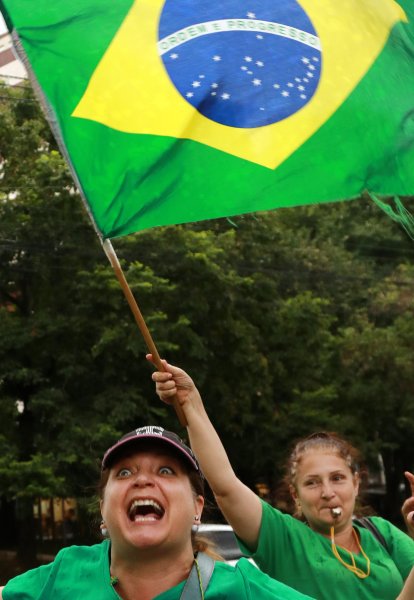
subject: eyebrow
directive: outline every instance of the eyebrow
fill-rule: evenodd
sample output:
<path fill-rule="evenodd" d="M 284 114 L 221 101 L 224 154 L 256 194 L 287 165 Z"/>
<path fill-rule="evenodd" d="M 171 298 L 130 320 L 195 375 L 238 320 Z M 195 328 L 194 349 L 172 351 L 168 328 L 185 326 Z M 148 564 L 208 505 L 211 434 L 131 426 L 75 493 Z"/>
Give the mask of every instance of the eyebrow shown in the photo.
<path fill-rule="evenodd" d="M 180 460 L 173 457 L 169 455 L 158 455 L 154 457 L 154 462 L 156 461 L 158 464 L 158 466 L 177 466 L 177 465 L 181 466 Z M 134 466 L 140 462 L 139 458 L 135 459 L 133 455 L 129 456 L 126 456 L 122 458 L 115 462 L 112 468 L 117 468 L 129 466 Z"/>
<path fill-rule="evenodd" d="M 321 474 L 314 474 L 310 473 L 312 474 L 306 474 L 304 477 L 304 479 L 311 478 L 316 478 L 321 477 Z M 340 469 L 332 471 L 331 472 L 330 470 L 329 475 L 338 474 L 344 474 L 345 472 L 344 470 Z"/>

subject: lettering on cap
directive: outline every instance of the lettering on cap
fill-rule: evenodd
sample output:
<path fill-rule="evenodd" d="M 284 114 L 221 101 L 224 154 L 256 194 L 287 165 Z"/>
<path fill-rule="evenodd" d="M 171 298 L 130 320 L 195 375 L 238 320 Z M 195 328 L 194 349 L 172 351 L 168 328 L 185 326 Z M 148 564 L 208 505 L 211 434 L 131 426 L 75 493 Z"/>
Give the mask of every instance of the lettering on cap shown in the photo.
<path fill-rule="evenodd" d="M 142 435 L 157 435 L 162 436 L 164 431 L 165 430 L 161 427 L 155 426 L 144 426 L 146 427 L 141 427 L 135 430 L 137 435 L 137 436 Z"/>

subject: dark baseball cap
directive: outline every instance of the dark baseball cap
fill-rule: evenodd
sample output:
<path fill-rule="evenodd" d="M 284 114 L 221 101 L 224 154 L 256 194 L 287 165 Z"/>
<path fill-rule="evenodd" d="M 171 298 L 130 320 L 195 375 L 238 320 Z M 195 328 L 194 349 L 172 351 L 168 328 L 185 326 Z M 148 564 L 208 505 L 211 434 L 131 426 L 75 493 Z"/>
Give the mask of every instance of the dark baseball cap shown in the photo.
<path fill-rule="evenodd" d="M 181 457 L 186 459 L 193 469 L 200 472 L 199 464 L 193 452 L 180 438 L 177 434 L 166 430 L 158 426 L 145 426 L 128 433 L 121 438 L 105 452 L 102 462 L 102 470 L 108 467 L 110 460 L 117 454 L 119 449 L 124 448 L 129 445 L 131 446 L 139 440 L 152 439 L 165 444 L 176 449 Z"/>

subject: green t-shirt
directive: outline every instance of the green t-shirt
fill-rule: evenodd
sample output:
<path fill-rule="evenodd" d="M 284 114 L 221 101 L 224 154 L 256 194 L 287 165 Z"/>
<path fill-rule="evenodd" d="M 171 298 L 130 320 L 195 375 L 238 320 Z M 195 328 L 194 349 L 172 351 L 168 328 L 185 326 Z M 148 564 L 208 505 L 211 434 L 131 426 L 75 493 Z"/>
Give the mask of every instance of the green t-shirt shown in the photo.
<path fill-rule="evenodd" d="M 120 600 L 118 595 L 110 582 L 109 555 L 110 548 L 108 540 L 93 546 L 74 546 L 62 549 L 52 563 L 29 571 L 10 580 L 3 590 L 3 600 Z M 245 559 L 241 559 L 235 568 L 225 563 L 217 562 L 205 595 L 205 600 L 310 600 L 309 598 L 267 576 Z M 178 600 L 185 584 L 184 582 L 157 596 L 156 600 Z"/>
<path fill-rule="evenodd" d="M 257 550 L 253 554 L 240 542 L 242 549 L 253 557 L 262 570 L 271 576 L 305 594 L 311 595 L 318 600 L 375 600 L 394 600 L 400 592 L 414 562 L 414 540 L 387 521 L 378 517 L 372 517 L 373 522 L 386 540 L 387 550 L 368 529 L 356 526 L 360 535 L 361 546 L 370 560 L 370 575 L 364 579 L 359 578 L 340 563 L 333 553 L 330 539 L 315 532 L 302 522 L 262 502 L 263 509 L 262 520 Z M 360 552 L 353 555 L 357 566 L 363 571 L 367 572 L 367 561 Z M 340 555 L 347 564 L 351 563 L 350 554 L 345 550 L 337 547 Z"/>

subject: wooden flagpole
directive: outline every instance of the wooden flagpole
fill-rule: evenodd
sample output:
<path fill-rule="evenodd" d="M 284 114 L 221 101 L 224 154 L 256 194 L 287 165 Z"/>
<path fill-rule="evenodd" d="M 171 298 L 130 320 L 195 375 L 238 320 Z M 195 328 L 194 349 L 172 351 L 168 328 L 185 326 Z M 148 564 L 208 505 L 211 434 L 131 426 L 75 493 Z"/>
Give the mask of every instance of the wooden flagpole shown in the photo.
<path fill-rule="evenodd" d="M 101 238 L 102 245 L 106 255 L 109 260 L 126 298 L 149 351 L 152 354 L 155 365 L 160 372 L 165 370 L 154 342 L 139 308 L 126 279 L 114 249 L 109 239 L 103 240 Z M 180 423 L 183 427 L 187 427 L 187 421 L 184 413 L 176 398 L 173 405 Z"/>
<path fill-rule="evenodd" d="M 153 355 L 154 362 L 159 371 L 165 371 L 156 347 L 139 308 L 125 277 L 114 249 L 109 239 L 104 240 L 99 228 L 96 223 L 85 194 L 69 154 L 64 143 L 61 130 L 55 117 L 54 112 L 50 110 L 48 101 L 43 91 L 38 83 L 16 31 L 14 30 L 12 34 L 14 48 L 28 71 L 29 77 L 35 93 L 39 101 L 60 149 L 68 164 L 75 183 L 80 192 L 84 205 L 102 245 L 105 252 L 112 266 L 137 323 L 149 351 Z M 177 399 L 173 399 L 173 405 L 181 425 L 187 427 L 187 422 L 184 413 Z"/>

